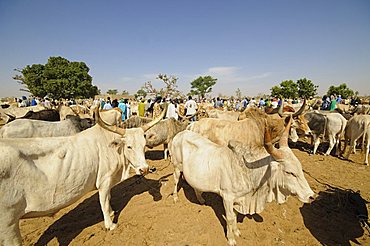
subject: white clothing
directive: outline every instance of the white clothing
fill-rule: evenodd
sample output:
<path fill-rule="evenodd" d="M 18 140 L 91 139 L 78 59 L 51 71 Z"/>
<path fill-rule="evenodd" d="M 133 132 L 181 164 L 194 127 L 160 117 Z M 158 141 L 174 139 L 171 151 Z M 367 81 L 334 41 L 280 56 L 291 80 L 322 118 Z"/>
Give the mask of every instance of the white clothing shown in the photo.
<path fill-rule="evenodd" d="M 186 114 L 187 116 L 192 115 L 196 113 L 197 105 L 195 101 L 191 99 L 189 100 L 185 103 L 184 107 L 186 110 Z"/>
<path fill-rule="evenodd" d="M 166 118 L 171 118 L 171 117 L 176 119 L 177 121 L 178 119 L 178 114 L 177 114 L 175 105 L 173 103 L 169 103 L 168 106 L 166 114 Z"/>
<path fill-rule="evenodd" d="M 110 103 L 108 102 L 104 104 L 103 110 L 107 110 L 112 109 L 112 107 Z"/>

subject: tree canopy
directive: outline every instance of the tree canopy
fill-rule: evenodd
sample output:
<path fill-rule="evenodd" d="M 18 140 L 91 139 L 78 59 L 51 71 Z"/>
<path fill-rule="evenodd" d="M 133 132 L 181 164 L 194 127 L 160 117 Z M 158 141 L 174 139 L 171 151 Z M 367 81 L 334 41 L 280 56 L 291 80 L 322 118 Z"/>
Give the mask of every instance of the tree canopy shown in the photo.
<path fill-rule="evenodd" d="M 170 75 L 172 76 L 168 76 L 165 74 L 160 74 L 155 78 L 162 81 L 165 85 L 166 86 L 159 89 L 154 88 L 151 81 L 147 81 L 141 89 L 147 94 L 152 94 L 166 98 L 167 97 L 176 97 L 180 95 L 181 95 L 181 93 L 177 88 L 177 82 L 178 78 L 176 76 Z M 139 93 L 143 95 L 142 91 L 138 91 L 137 94 Z"/>
<path fill-rule="evenodd" d="M 118 94 L 118 90 L 116 89 L 109 89 L 108 91 L 107 89 L 107 94 L 112 95 L 117 95 Z"/>
<path fill-rule="evenodd" d="M 317 94 L 317 90 L 318 86 L 313 84 L 312 81 L 305 78 L 301 79 L 300 79 L 295 82 L 291 80 L 286 80 L 281 82 L 279 86 L 273 86 L 271 89 L 271 95 L 275 97 L 291 98 L 295 98 L 298 96 L 303 98 L 307 98 L 311 96 L 315 96 Z"/>
<path fill-rule="evenodd" d="M 352 89 L 348 88 L 346 83 L 343 83 L 338 86 L 330 86 L 327 93 L 328 96 L 333 95 L 341 95 L 342 98 L 346 98 L 350 97 L 354 95 L 354 91 Z"/>
<path fill-rule="evenodd" d="M 217 79 L 210 76 L 205 76 L 203 77 L 201 76 L 191 82 L 191 89 L 190 94 L 195 95 L 197 95 L 204 99 L 205 95 L 206 94 L 212 92 L 212 88 L 216 83 Z"/>
<path fill-rule="evenodd" d="M 20 90 L 22 90 L 30 93 L 35 96 L 43 97 L 48 96 L 54 99 L 67 98 L 90 98 L 101 93 L 96 86 L 92 85 L 92 77 L 88 74 L 89 70 L 88 66 L 83 62 L 71 62 L 66 59 L 59 56 L 60 57 L 50 57 L 45 65 L 39 64 L 28 65 L 21 70 L 15 69 L 23 75 L 15 75 L 13 78 L 19 83 L 26 87 Z"/>
<path fill-rule="evenodd" d="M 143 87 L 139 89 L 134 96 L 135 96 L 135 98 L 141 97 L 145 98 L 147 95 L 147 93 L 144 87 Z"/>
<path fill-rule="evenodd" d="M 285 80 L 280 83 L 280 86 L 276 86 L 272 87 L 271 91 L 271 95 L 275 97 L 292 98 L 293 98 L 297 97 L 298 93 L 298 87 L 296 83 L 294 81 L 290 80 Z"/>
<path fill-rule="evenodd" d="M 317 95 L 317 90 L 318 86 L 313 84 L 312 81 L 305 78 L 297 80 L 298 92 L 299 97 L 304 98 L 308 98 L 312 96 L 313 97 Z"/>

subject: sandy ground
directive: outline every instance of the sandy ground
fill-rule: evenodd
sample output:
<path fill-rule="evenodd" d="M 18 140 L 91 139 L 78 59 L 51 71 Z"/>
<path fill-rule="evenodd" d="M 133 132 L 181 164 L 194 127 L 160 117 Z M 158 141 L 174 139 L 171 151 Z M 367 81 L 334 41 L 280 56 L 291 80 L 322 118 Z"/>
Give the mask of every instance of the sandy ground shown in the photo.
<path fill-rule="evenodd" d="M 172 166 L 163 157 L 161 146 L 153 150 L 147 150 L 148 164 L 157 168 L 156 172 L 143 177 L 133 177 L 116 186 L 112 191 L 111 205 L 116 212 L 115 220 L 118 224 L 117 230 L 105 231 L 97 193 L 91 192 L 74 204 L 49 217 L 21 220 L 20 225 L 24 245 L 213 245 L 226 245 L 224 211 L 221 198 L 213 193 L 203 193 L 207 205 L 199 205 L 192 188 L 183 180 L 179 194 L 179 202 L 174 204 L 172 196 L 173 187 Z M 314 191 L 319 194 L 319 198 L 311 204 L 303 204 L 294 197 L 290 197 L 286 203 L 281 205 L 274 203 L 268 204 L 262 214 L 250 216 L 238 216 L 238 227 L 243 235 L 236 240 L 239 245 L 370 245 L 369 231 L 362 227 L 356 217 L 356 207 L 351 198 L 352 191 L 359 191 L 363 199 L 370 201 L 370 168 L 362 164 L 362 153 L 350 156 L 351 161 L 345 161 L 333 156 L 309 156 L 307 151 L 308 145 L 303 141 L 291 147 L 302 163 L 306 178 Z"/>

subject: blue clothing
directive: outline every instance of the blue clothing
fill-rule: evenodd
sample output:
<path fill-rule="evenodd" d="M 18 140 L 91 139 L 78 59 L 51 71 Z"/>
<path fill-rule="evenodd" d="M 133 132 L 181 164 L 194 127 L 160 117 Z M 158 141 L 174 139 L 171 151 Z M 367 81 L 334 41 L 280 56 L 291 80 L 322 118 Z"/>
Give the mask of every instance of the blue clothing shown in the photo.
<path fill-rule="evenodd" d="M 118 109 L 119 107 L 122 111 L 122 121 L 124 121 L 126 117 L 126 104 L 122 102 L 121 101 L 118 105 Z"/>

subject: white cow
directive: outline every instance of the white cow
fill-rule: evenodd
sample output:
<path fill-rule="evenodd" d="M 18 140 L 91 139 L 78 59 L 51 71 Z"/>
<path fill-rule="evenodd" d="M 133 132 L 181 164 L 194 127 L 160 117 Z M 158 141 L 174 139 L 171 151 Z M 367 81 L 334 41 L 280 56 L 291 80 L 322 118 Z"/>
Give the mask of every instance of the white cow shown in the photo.
<path fill-rule="evenodd" d="M 357 140 L 363 135 L 362 148 L 365 148 L 365 153 L 364 162 L 367 166 L 368 164 L 368 160 L 370 140 L 370 115 L 354 115 L 347 123 L 347 125 L 345 131 L 345 136 L 344 149 L 342 150 L 342 154 L 344 154 L 346 147 L 348 143 L 348 140 L 350 140 L 350 149 L 345 157 L 348 160 L 351 152 L 355 153 L 355 149 Z"/>
<path fill-rule="evenodd" d="M 240 232 L 237 227 L 235 210 L 243 214 L 249 214 L 260 213 L 264 208 L 266 202 L 270 202 L 276 199 L 278 203 L 283 203 L 290 194 L 296 195 L 301 202 L 308 202 L 312 200 L 314 193 L 309 186 L 305 178 L 299 161 L 288 146 L 288 139 L 289 123 L 279 142 L 280 148 L 276 149 L 271 143 L 269 131 L 265 130 L 265 147 L 245 145 L 233 140 L 226 146 L 217 145 L 201 135 L 188 130 L 181 132 L 175 136 L 170 146 L 171 159 L 175 169 L 174 174 L 175 186 L 173 196 L 177 201 L 177 185 L 182 171 L 186 180 L 194 189 L 199 202 L 204 203 L 204 199 L 200 196 L 202 192 L 213 192 L 218 194 L 222 197 L 226 215 L 228 245 L 236 245 L 234 235 L 240 236 Z"/>
<path fill-rule="evenodd" d="M 205 112 L 207 113 L 209 118 L 216 118 L 224 120 L 237 121 L 240 115 L 240 112 L 228 111 L 223 111 L 216 109 L 212 109 L 208 111 Z"/>
<path fill-rule="evenodd" d="M 76 201 L 88 192 L 98 189 L 100 203 L 104 218 L 105 228 L 111 230 L 116 227 L 111 218 L 113 214 L 110 204 L 110 191 L 113 186 L 129 177 L 129 166 L 144 174 L 149 170 L 145 159 L 144 152 L 145 143 L 144 132 L 158 122 L 159 118 L 140 128 L 124 129 L 107 125 L 100 119 L 99 112 L 96 111 L 98 125 L 72 136 L 66 137 L 11 139 L 0 139 L 0 245 L 21 245 L 21 237 L 19 229 L 19 219 L 43 216 L 52 214 Z"/>
<path fill-rule="evenodd" d="M 103 110 L 99 113 L 101 113 L 101 117 L 106 123 L 111 125 L 122 126 L 122 110 L 118 108 L 113 108 L 108 110 Z"/>
<path fill-rule="evenodd" d="M 37 112 L 46 109 L 44 106 L 40 105 L 25 107 L 19 107 L 12 105 L 8 108 L 2 109 L 0 106 L 0 120 L 7 122 L 12 118 L 20 118 L 24 116 L 30 111 Z"/>
<path fill-rule="evenodd" d="M 308 122 L 308 126 L 310 127 L 313 139 L 314 146 L 313 149 L 313 154 L 315 154 L 320 143 L 320 136 L 329 140 L 329 147 L 324 155 L 329 155 L 334 147 L 336 145 L 336 154 L 339 154 L 340 145 L 340 140 L 344 133 L 346 127 L 347 121 L 341 114 L 337 113 L 323 112 L 313 111 L 305 114 L 304 117 Z"/>
<path fill-rule="evenodd" d="M 47 121 L 27 119 L 18 119 L 11 122 L 3 126 L 0 130 L 0 138 L 22 138 L 45 137 L 49 137 L 70 136 L 82 131 L 92 126 L 92 122 L 87 119 L 80 119 L 78 116 L 68 115 L 66 120 L 58 121 Z"/>

